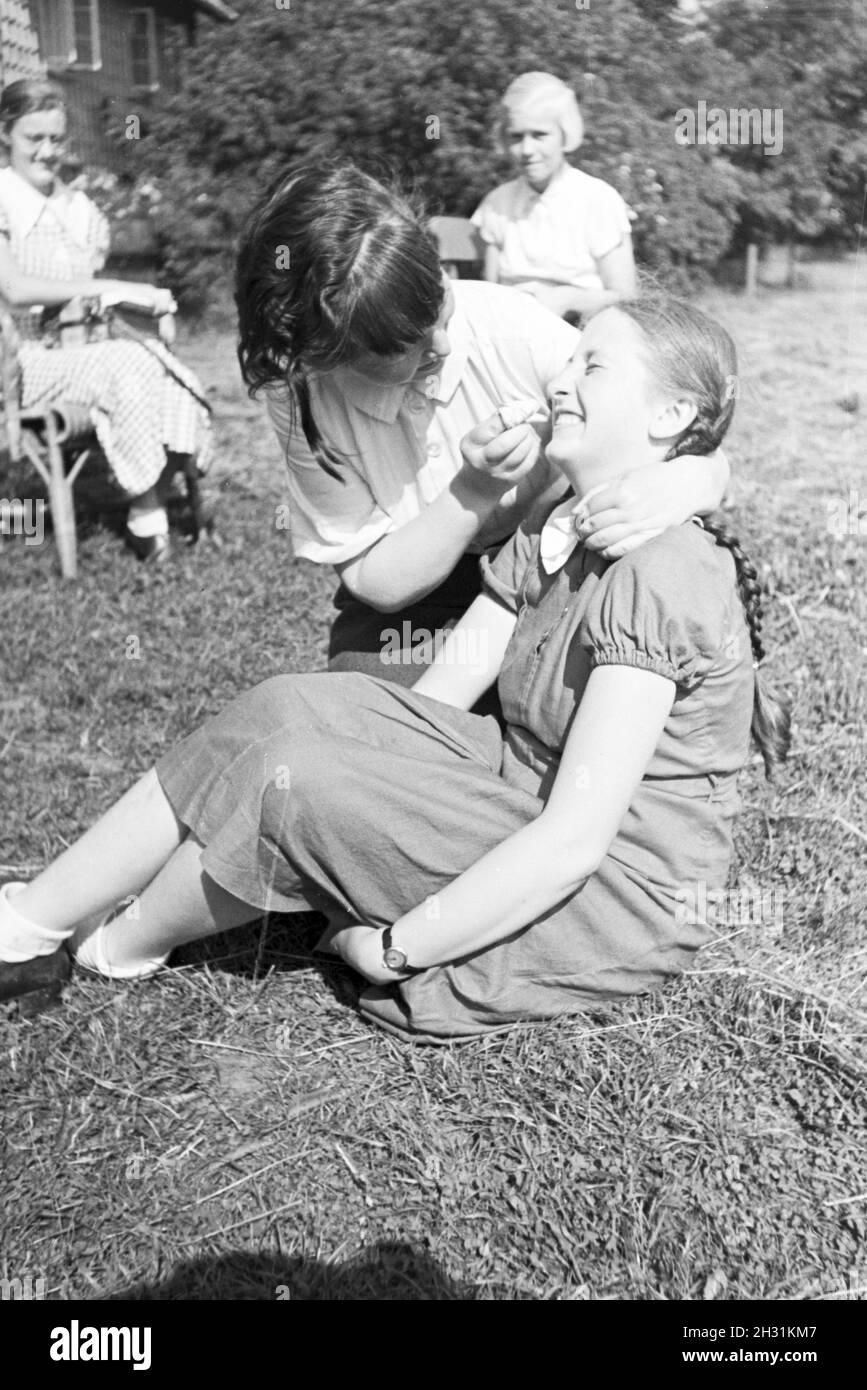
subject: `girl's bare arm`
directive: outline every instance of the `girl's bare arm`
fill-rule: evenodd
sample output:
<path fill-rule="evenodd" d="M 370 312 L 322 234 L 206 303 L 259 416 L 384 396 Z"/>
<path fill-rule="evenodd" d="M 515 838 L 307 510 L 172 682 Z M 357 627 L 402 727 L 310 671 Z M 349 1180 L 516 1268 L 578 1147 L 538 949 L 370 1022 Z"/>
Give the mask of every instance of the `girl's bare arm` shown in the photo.
<path fill-rule="evenodd" d="M 62 305 L 77 297 L 98 297 L 104 294 L 111 296 L 117 301 L 132 297 L 152 304 L 156 312 L 171 312 L 170 303 L 172 298 L 170 292 L 145 284 L 87 277 L 60 279 L 25 274 L 12 255 L 6 239 L 0 235 L 0 295 L 13 308 L 24 308 L 36 305 L 51 307 Z"/>
<path fill-rule="evenodd" d="M 499 283 L 499 263 L 500 255 L 499 250 L 496 246 L 486 243 L 485 248 L 483 271 L 483 279 L 491 283 Z"/>
<path fill-rule="evenodd" d="M 469 710 L 496 679 L 517 620 L 515 614 L 487 594 L 477 597 L 441 646 L 434 661 L 413 687 L 415 691 L 458 708 Z"/>
<path fill-rule="evenodd" d="M 507 938 L 571 896 L 599 866 L 620 825 L 656 747 L 677 689 L 671 680 L 638 668 L 613 665 L 594 669 L 573 722 L 553 789 L 541 815 L 489 852 L 435 896 L 398 919 L 391 932 L 393 945 L 406 952 L 411 967 L 423 968 L 459 959 Z M 346 959 L 371 981 L 384 984 L 397 978 L 382 965 L 381 932 L 369 927 L 353 927 L 340 934 L 336 944 Z"/>

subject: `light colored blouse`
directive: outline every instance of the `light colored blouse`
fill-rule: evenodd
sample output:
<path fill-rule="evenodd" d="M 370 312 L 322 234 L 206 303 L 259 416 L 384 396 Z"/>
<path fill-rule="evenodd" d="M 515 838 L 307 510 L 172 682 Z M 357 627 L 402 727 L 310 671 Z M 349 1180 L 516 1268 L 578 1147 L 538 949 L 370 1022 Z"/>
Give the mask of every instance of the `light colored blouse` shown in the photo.
<path fill-rule="evenodd" d="M 66 280 L 93 277 L 103 266 L 108 253 L 110 237 L 108 221 L 93 202 L 81 191 L 67 190 L 48 200 L 10 167 L 0 169 L 0 235 L 8 240 L 12 256 L 23 273 L 37 277 Z M 40 337 L 39 306 L 17 311 L 14 317 L 23 338 Z"/>
<path fill-rule="evenodd" d="M 485 242 L 499 250 L 499 279 L 502 284 L 515 285 L 535 281 L 595 290 L 603 288 L 596 263 L 630 236 L 630 221 L 627 207 L 619 193 L 607 183 L 568 164 L 564 165 L 545 190 L 539 193 L 520 177 L 491 190 L 471 218 Z"/>
<path fill-rule="evenodd" d="M 344 366 L 309 379 L 312 414 L 325 440 L 347 457 L 334 479 L 314 459 L 299 424 L 293 429 L 288 387 L 277 387 L 267 392 L 267 405 L 288 465 L 289 531 L 296 556 L 334 565 L 356 557 L 388 533 L 398 529 L 423 511 L 448 485 L 461 468 L 460 442 L 465 434 L 505 402 L 530 395 L 545 402 L 548 383 L 564 369 L 578 345 L 579 332 L 523 294 L 479 281 L 454 281 L 455 310 L 447 328 L 452 350 L 436 376 L 420 376 L 406 386 L 381 385 Z M 518 498 L 497 509 L 471 547 L 479 551 L 512 533 L 529 505 L 527 488 Z M 537 493 L 552 474 L 543 462 L 532 490 Z"/>

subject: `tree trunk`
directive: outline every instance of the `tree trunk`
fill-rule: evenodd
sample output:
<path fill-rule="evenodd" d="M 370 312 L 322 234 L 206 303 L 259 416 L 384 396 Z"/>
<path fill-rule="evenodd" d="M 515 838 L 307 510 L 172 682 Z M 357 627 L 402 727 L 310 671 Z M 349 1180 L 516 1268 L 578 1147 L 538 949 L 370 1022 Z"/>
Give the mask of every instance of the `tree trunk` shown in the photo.
<path fill-rule="evenodd" d="M 746 249 L 745 296 L 750 297 L 755 296 L 757 287 L 758 253 L 758 247 L 756 243 L 750 243 Z"/>
<path fill-rule="evenodd" d="M 786 252 L 786 274 L 785 283 L 787 288 L 792 289 L 796 287 L 797 271 L 797 245 L 793 240 L 787 241 Z"/>

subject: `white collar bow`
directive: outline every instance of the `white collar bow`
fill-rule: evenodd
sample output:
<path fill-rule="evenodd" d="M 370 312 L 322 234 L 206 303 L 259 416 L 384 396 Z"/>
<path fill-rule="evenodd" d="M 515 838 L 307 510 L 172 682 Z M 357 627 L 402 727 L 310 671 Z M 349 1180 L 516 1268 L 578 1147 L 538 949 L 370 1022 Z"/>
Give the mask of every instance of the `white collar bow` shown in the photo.
<path fill-rule="evenodd" d="M 607 484 L 600 484 L 578 498 L 572 495 L 550 513 L 542 528 L 540 536 L 540 557 L 545 572 L 552 575 L 565 564 L 577 546 L 581 543 L 575 529 L 586 517 L 585 502 Z"/>
<path fill-rule="evenodd" d="M 601 484 L 578 498 L 571 496 L 551 512 L 543 525 L 540 535 L 540 559 L 546 573 L 553 574 L 563 567 L 581 540 L 575 530 L 587 516 L 584 506 L 587 500 L 600 490 L 606 484 Z M 702 516 L 694 515 L 689 519 L 704 529 Z"/>

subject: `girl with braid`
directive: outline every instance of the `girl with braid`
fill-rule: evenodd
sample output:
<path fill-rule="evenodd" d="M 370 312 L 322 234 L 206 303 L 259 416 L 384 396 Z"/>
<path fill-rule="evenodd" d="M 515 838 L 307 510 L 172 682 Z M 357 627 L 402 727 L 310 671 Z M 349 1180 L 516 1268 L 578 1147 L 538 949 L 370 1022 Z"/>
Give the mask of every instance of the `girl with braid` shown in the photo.
<path fill-rule="evenodd" d="M 563 476 L 566 493 L 547 514 L 528 518 L 494 560 L 482 559 L 483 590 L 413 689 L 358 672 L 278 676 L 243 694 L 159 761 L 88 833 L 29 884 L 9 885 L 0 897 L 0 949 L 8 981 L 68 939 L 79 966 L 115 979 L 143 978 L 162 969 L 173 946 L 275 913 L 317 908 L 331 923 L 320 946 L 340 954 L 362 977 L 361 1011 L 378 1024 L 415 1039 L 469 1035 L 654 989 L 686 967 L 714 930 L 683 907 L 685 896 L 707 901 L 727 883 L 738 773 L 747 761 L 751 728 L 769 774 L 787 753 L 788 711 L 763 688 L 759 582 L 739 544 L 719 528 L 686 521 L 612 562 L 585 547 L 583 496 L 618 472 L 716 449 L 735 408 L 736 352 L 725 330 L 689 305 L 655 295 L 603 309 L 588 326 L 570 363 L 549 386 L 555 424 L 547 456 Z M 463 445 L 470 452 L 516 421 L 507 411 L 472 430 Z M 471 708 L 496 679 L 507 729 Z M 115 908 L 137 894 L 137 915 Z"/>

